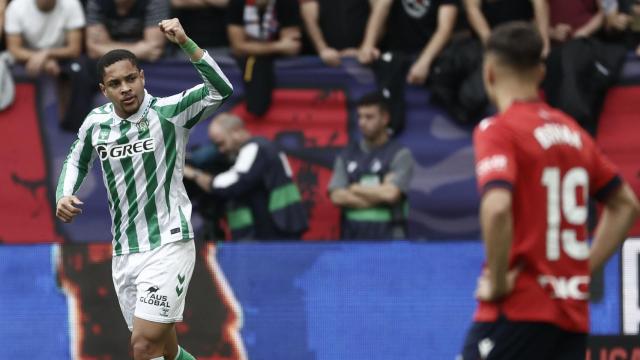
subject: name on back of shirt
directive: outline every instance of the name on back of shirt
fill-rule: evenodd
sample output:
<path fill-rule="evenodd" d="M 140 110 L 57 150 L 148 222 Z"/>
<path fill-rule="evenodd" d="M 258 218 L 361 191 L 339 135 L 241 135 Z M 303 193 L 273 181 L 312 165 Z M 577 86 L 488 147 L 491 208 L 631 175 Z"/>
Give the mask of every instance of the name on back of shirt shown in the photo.
<path fill-rule="evenodd" d="M 550 123 L 537 127 L 534 131 L 534 136 L 542 148 L 546 150 L 555 145 L 568 145 L 578 149 L 582 148 L 582 144 L 580 135 L 578 131 L 572 129 L 566 125 L 562 124 L 555 124 Z"/>

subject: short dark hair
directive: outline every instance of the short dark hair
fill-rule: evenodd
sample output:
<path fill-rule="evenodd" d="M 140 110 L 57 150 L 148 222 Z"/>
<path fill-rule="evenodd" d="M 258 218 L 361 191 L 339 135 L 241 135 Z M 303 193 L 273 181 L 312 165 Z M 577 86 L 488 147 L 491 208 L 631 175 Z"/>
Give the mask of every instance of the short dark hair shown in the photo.
<path fill-rule="evenodd" d="M 384 112 L 389 113 L 389 107 L 388 98 L 384 96 L 384 94 L 380 91 L 374 91 L 376 92 L 367 93 L 356 102 L 357 107 L 376 105 L 380 108 L 380 110 Z"/>
<path fill-rule="evenodd" d="M 497 26 L 492 32 L 486 45 L 486 53 L 491 53 L 496 55 L 502 63 L 517 70 L 528 70 L 534 68 L 542 62 L 543 40 L 536 28 L 532 25 L 523 21 L 513 21 Z"/>
<path fill-rule="evenodd" d="M 130 61 L 132 65 L 138 68 L 138 61 L 136 56 L 131 52 L 127 50 L 123 49 L 116 49 L 110 51 L 104 55 L 98 60 L 97 65 L 97 71 L 99 82 L 103 83 L 104 72 L 105 68 L 119 61 L 126 60 Z"/>

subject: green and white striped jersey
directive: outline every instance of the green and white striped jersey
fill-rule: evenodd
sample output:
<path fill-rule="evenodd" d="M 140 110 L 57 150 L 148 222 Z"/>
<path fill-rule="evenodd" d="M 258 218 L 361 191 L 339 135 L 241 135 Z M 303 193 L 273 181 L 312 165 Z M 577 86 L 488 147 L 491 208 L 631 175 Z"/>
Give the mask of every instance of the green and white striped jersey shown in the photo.
<path fill-rule="evenodd" d="M 191 205 L 183 184 L 183 169 L 185 157 L 185 148 L 191 128 L 201 120 L 210 116 L 233 91 L 232 86 L 213 59 L 205 52 L 203 58 L 193 64 L 205 82 L 179 94 L 163 98 L 156 98 L 145 92 L 144 100 L 137 113 L 126 119 L 119 118 L 110 103 L 95 109 L 87 116 L 65 161 L 59 180 L 56 193 L 56 203 L 61 197 L 75 194 L 86 176 L 96 156 L 100 160 L 112 218 L 113 250 L 114 255 L 142 252 L 154 249 L 161 245 L 194 237 L 190 221 Z"/>

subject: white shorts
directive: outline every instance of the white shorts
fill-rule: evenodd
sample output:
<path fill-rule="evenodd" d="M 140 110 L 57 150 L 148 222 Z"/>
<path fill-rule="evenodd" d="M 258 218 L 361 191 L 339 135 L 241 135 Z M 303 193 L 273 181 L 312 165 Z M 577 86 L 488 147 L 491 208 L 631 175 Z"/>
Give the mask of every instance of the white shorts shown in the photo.
<path fill-rule="evenodd" d="M 193 272 L 195 261 L 195 247 L 193 239 L 169 243 L 150 251 L 116 256 L 112 259 L 112 273 L 114 285 L 121 309 L 129 330 L 133 330 L 133 317 L 160 323 L 172 323 L 181 321 L 188 287 Z"/>

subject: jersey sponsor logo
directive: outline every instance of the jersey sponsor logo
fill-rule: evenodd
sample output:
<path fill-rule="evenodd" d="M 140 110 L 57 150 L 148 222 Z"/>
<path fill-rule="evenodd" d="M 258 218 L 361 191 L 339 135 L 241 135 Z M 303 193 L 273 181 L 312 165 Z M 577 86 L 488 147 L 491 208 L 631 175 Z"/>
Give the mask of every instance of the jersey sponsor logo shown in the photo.
<path fill-rule="evenodd" d="M 484 158 L 477 163 L 476 168 L 476 173 L 479 178 L 485 175 L 490 172 L 497 171 L 506 171 L 508 162 L 506 155 L 498 154 Z"/>
<path fill-rule="evenodd" d="M 542 148 L 546 150 L 555 145 L 568 145 L 578 149 L 582 148 L 581 138 L 579 132 L 571 129 L 567 125 L 559 124 L 545 124 L 545 125 L 538 127 L 534 131 L 534 136 Z"/>
<path fill-rule="evenodd" d="M 158 291 L 161 289 L 155 285 L 148 288 L 145 296 L 140 296 L 139 301 L 143 303 L 163 308 L 170 309 L 170 307 L 167 296 L 158 294 Z M 168 309 L 167 312 L 168 314 Z"/>
<path fill-rule="evenodd" d="M 135 155 L 155 151 L 155 143 L 153 138 L 148 138 L 146 139 L 140 140 L 125 144 L 113 145 L 109 146 L 102 144 L 96 146 L 96 151 L 98 152 L 99 156 L 102 161 L 109 159 L 119 159 Z"/>
<path fill-rule="evenodd" d="M 543 288 L 551 293 L 553 298 L 565 300 L 588 300 L 589 296 L 588 290 L 590 278 L 589 276 L 581 276 L 565 277 L 549 275 L 540 275 L 538 278 L 538 282 Z"/>

